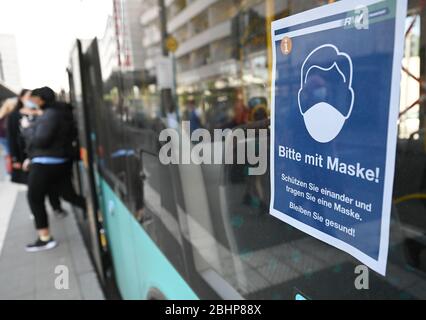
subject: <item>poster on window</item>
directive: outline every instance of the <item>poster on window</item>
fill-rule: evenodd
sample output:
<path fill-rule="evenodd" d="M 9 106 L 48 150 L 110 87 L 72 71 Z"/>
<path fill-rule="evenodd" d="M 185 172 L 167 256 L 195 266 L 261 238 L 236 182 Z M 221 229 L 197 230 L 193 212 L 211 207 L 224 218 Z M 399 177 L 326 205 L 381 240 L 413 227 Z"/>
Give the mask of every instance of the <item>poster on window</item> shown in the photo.
<path fill-rule="evenodd" d="M 389 234 L 396 152 L 401 70 L 403 56 L 405 23 L 407 8 L 407 0 L 344 0 L 272 22 L 273 70 L 271 131 L 271 188 L 272 192 L 270 214 L 313 237 L 346 252 L 380 274 L 385 275 L 389 245 Z"/>

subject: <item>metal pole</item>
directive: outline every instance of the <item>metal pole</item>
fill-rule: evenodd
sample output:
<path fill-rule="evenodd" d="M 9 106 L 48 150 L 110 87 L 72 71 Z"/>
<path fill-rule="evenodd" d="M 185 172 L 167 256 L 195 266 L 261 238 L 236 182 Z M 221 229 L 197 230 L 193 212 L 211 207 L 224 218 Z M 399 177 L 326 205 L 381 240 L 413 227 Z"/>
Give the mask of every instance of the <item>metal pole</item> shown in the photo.
<path fill-rule="evenodd" d="M 162 48 L 162 52 L 164 57 L 169 57 L 169 51 L 167 47 L 168 32 L 167 27 L 167 13 L 165 4 L 165 0 L 158 0 L 158 4 L 160 11 L 159 15 L 160 19 L 161 36 Z M 161 113 L 164 118 L 170 113 L 176 112 L 175 101 L 173 94 L 173 88 L 161 88 Z M 173 74 L 174 79 L 176 74 Z"/>
<path fill-rule="evenodd" d="M 274 18 L 275 6 L 275 0 L 267 0 L 266 5 L 266 28 L 267 39 L 268 71 L 269 74 L 268 79 L 268 89 L 271 89 L 272 85 L 272 81 L 273 57 L 273 50 L 275 50 L 275 46 L 272 41 L 271 26 L 272 22 Z"/>
<path fill-rule="evenodd" d="M 163 0 L 158 0 L 159 10 L 160 8 L 160 15 L 159 13 L 160 18 L 161 38 L 162 44 L 162 48 L 163 56 L 168 56 L 168 51 L 166 43 L 168 37 L 167 24 L 167 14 L 166 10 L 165 1 Z"/>

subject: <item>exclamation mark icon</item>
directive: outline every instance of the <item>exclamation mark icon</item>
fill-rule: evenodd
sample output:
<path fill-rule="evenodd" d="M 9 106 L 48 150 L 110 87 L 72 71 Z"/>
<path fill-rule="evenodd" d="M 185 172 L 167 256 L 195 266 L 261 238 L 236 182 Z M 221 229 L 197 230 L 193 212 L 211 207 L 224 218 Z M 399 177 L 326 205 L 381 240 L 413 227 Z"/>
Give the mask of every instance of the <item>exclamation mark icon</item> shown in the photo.
<path fill-rule="evenodd" d="M 281 43 L 281 50 L 284 55 L 288 55 L 292 52 L 293 44 L 291 38 L 287 37 L 284 37 Z"/>

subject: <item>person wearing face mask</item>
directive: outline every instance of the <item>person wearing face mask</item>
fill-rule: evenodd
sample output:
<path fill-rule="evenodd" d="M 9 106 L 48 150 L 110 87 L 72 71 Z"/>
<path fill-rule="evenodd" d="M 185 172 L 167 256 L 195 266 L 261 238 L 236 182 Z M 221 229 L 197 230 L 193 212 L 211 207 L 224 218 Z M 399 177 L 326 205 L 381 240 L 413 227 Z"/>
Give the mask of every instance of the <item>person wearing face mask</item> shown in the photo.
<path fill-rule="evenodd" d="M 29 161 L 24 162 L 24 169 L 29 170 L 28 187 L 28 200 L 35 219 L 35 224 L 38 234 L 38 239 L 26 247 L 26 252 L 38 252 L 55 248 L 57 243 L 50 234 L 49 223 L 45 205 L 45 199 L 52 190 L 56 190 L 60 197 L 84 211 L 86 210 L 86 203 L 84 198 L 77 195 L 72 184 L 72 162 L 74 155 L 73 142 L 75 138 L 75 130 L 72 112 L 68 105 L 56 101 L 56 96 L 52 89 L 45 87 L 33 91 L 30 99 L 32 103 L 36 104 L 40 110 L 39 115 L 33 124 L 23 132 L 26 137 Z"/>
<path fill-rule="evenodd" d="M 23 134 L 23 130 L 27 129 L 36 119 L 40 114 L 37 105 L 30 100 L 31 92 L 30 90 L 24 89 L 20 94 L 18 102 L 8 119 L 8 139 L 10 146 L 10 150 L 12 161 L 12 165 L 11 182 L 19 184 L 27 184 L 28 178 L 28 172 L 23 168 L 23 164 L 27 157 L 25 140 Z M 55 215 L 56 216 L 61 218 L 66 216 L 67 212 L 62 208 L 60 198 L 54 189 L 49 194 L 49 201 Z"/>

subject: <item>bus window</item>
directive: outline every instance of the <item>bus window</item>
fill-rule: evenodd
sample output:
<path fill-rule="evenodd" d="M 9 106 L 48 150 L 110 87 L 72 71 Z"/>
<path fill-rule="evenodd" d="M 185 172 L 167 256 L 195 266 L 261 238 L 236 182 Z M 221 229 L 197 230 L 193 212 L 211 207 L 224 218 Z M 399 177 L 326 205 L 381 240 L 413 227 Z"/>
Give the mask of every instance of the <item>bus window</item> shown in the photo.
<path fill-rule="evenodd" d="M 157 5 L 157 1 L 144 1 L 146 10 L 132 36 L 141 37 L 144 55 L 143 63 L 136 68 L 124 56 L 120 64 L 116 59 L 114 68 L 109 68 L 106 60 L 103 64 L 104 100 L 98 136 L 104 178 L 119 191 L 119 196 L 138 223 L 139 232 L 145 232 L 165 258 L 172 264 L 182 278 L 200 298 L 293 299 L 300 296 L 315 299 L 426 299 L 426 154 L 422 60 L 422 48 L 425 44 L 424 23 L 426 10 L 416 1 L 409 1 L 401 100 L 396 173 L 392 211 L 388 270 L 386 278 L 370 271 L 369 290 L 358 290 L 355 285 L 356 271 L 360 263 L 349 255 L 297 230 L 269 215 L 269 203 L 271 195 L 269 165 L 264 175 L 248 176 L 249 165 L 229 164 L 180 164 L 163 165 L 158 157 L 161 146 L 159 135 L 163 129 L 175 129 L 184 143 L 196 129 L 205 129 L 211 133 L 216 129 L 242 131 L 229 146 L 223 138 L 212 141 L 189 142 L 191 146 L 205 146 L 209 149 L 230 149 L 237 155 L 239 145 L 246 145 L 257 151 L 260 145 L 270 146 L 271 49 L 269 27 L 273 20 L 302 12 L 333 1 L 302 0 L 298 1 L 251 0 L 185 1 L 172 1 L 166 5 L 167 32 L 179 41 L 179 48 L 173 54 L 176 83 L 172 108 L 165 110 L 164 97 L 156 72 L 157 58 L 162 52 L 160 16 L 148 10 Z M 249 128 L 258 129 L 256 137 L 249 137 L 245 134 Z M 135 254 L 139 255 L 143 244 L 135 243 Z M 190 131 L 181 130 L 188 122 Z M 261 135 L 259 129 L 266 129 L 267 135 Z M 141 281 L 150 275 L 139 275 Z M 101 42 L 100 49 L 109 45 Z M 146 258 L 137 256 L 139 262 Z"/>
<path fill-rule="evenodd" d="M 407 69 L 402 81 L 403 91 L 401 98 L 400 140 L 398 144 L 398 161 L 395 186 L 395 202 L 392 213 L 389 266 L 388 274 L 385 278 L 370 272 L 370 291 L 357 290 L 354 284 L 356 267 L 360 264 L 347 254 L 329 246 L 279 221 L 268 214 L 270 194 L 269 185 L 269 172 L 257 177 L 247 175 L 248 168 L 243 165 L 214 166 L 207 165 L 181 170 L 181 176 L 189 231 L 188 235 L 192 247 L 196 270 L 202 277 L 208 279 L 207 274 L 214 273 L 216 278 L 230 285 L 241 297 L 264 299 L 287 299 L 299 292 L 305 292 L 311 299 L 338 298 L 376 299 L 385 298 L 425 298 L 425 250 L 423 218 L 426 214 L 424 206 L 424 186 L 425 146 L 419 118 L 420 68 L 420 17 L 410 16 L 407 20 L 407 33 L 405 65 Z M 267 22 L 271 19 L 297 13 L 317 6 L 313 1 L 280 2 L 256 1 L 233 2 L 219 2 L 210 8 L 212 16 L 211 29 L 223 23 L 223 19 L 216 16 L 218 7 L 231 14 L 232 31 L 230 37 L 209 43 L 209 51 L 204 47 L 178 58 L 178 83 L 179 105 L 182 119 L 191 122 L 191 129 L 204 128 L 210 130 L 244 128 L 269 119 L 269 105 L 270 89 L 268 68 L 270 64 L 267 47 Z M 196 181 L 198 187 L 190 189 L 186 181 Z M 258 143 L 258 141 L 245 141 L 243 136 L 238 143 Z M 416 105 L 404 112 L 405 108 L 417 101 Z M 268 128 L 269 122 L 263 122 L 263 128 Z M 272 7 L 273 16 L 267 16 Z M 197 200 L 191 199 L 190 194 L 194 194 Z"/>

